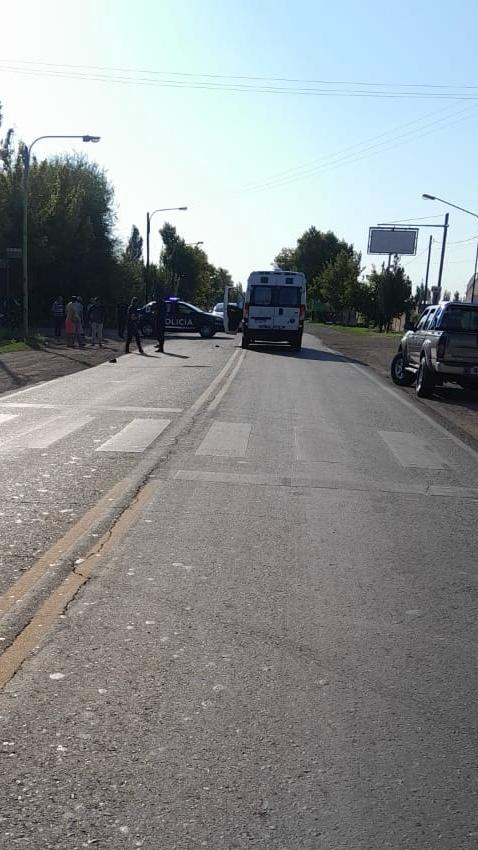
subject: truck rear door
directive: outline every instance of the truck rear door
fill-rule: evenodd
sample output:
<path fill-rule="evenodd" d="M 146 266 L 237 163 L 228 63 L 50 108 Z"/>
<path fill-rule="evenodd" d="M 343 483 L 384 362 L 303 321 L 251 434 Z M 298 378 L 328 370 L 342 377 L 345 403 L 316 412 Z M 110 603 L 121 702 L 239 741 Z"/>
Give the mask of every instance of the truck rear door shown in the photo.
<path fill-rule="evenodd" d="M 248 327 L 251 334 L 254 330 L 265 329 L 272 329 L 274 317 L 273 294 L 274 287 L 267 284 L 259 284 L 251 287 L 249 306 Z"/>
<path fill-rule="evenodd" d="M 274 312 L 274 327 L 281 330 L 298 331 L 299 325 L 301 298 L 302 292 L 301 288 L 293 285 L 275 287 Z"/>

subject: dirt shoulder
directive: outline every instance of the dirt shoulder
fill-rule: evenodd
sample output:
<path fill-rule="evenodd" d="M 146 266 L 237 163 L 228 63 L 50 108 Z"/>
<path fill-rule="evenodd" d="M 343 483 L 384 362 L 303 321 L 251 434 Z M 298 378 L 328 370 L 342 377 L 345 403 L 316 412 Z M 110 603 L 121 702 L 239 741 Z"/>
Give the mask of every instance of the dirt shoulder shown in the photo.
<path fill-rule="evenodd" d="M 93 347 L 88 344 L 83 348 L 69 348 L 64 341 L 58 342 L 52 338 L 47 340 L 45 345 L 37 349 L 2 353 L 0 347 L 0 394 L 11 392 L 29 385 L 46 381 L 82 370 L 102 363 L 120 355 L 124 352 L 124 340 L 106 338 L 103 348 Z"/>
<path fill-rule="evenodd" d="M 361 335 L 340 331 L 330 326 L 309 323 L 306 328 L 307 332 L 319 337 L 325 345 L 338 351 L 352 360 L 368 366 L 391 382 L 390 373 L 390 363 L 398 348 L 399 335 L 392 336 L 375 334 Z M 478 393 L 467 392 L 454 385 L 450 384 L 441 388 L 437 388 L 432 399 L 416 402 L 427 407 L 454 429 L 464 432 L 469 437 L 478 442 Z M 414 388 L 399 390 L 415 400 Z"/>

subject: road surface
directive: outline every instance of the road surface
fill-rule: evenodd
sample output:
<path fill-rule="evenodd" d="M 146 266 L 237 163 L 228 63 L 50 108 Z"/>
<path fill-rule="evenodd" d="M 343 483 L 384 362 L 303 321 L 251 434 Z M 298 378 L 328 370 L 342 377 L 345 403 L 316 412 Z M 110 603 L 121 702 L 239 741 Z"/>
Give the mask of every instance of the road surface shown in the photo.
<path fill-rule="evenodd" d="M 234 340 L 172 342 L 170 350 L 205 368 L 180 370 L 181 359 L 140 362 L 133 356 L 112 367 L 120 377 L 107 379 L 109 365 L 31 390 L 27 401 L 55 408 L 7 408 L 2 399 L 0 414 L 20 417 L 0 423 L 14 438 L 15 449 L 0 458 L 12 482 L 5 503 L 11 513 L 4 532 L 10 540 L 31 515 L 14 488 L 40 478 L 56 467 L 60 495 L 48 496 L 57 511 L 62 498 L 94 512 L 96 499 L 121 482 L 142 481 L 100 547 L 84 536 L 85 556 L 51 576 L 63 582 L 63 596 L 45 585 L 25 631 L 4 651 L 13 673 L 0 694 L 2 781 L 0 788 L 1 848 L 159 848 L 184 850 L 263 847 L 279 850 L 366 850 L 388 848 L 470 849 L 478 847 L 476 540 L 478 454 L 380 379 L 306 336 L 302 354 L 266 347 L 240 352 Z M 61 405 L 74 407 L 77 429 L 63 431 L 58 419 L 36 431 L 15 431 L 56 416 Z M 15 558 L 7 563 L 3 583 L 27 581 L 34 561 L 20 557 L 22 574 L 14 573 Z M 18 599 L 9 614 L 8 629 L 22 604 Z M 151 404 L 151 383 L 162 389 Z M 157 424 L 128 426 L 139 418 Z M 106 381 L 122 380 L 118 391 Z"/>

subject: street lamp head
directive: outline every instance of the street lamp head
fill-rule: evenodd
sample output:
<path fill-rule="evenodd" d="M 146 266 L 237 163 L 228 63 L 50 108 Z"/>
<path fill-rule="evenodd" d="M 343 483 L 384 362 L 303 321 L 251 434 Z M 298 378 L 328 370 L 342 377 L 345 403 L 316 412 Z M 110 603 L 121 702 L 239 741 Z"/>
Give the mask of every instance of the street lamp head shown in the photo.
<path fill-rule="evenodd" d="M 100 136 L 84 135 L 82 137 L 83 142 L 99 143 L 101 137 Z"/>
<path fill-rule="evenodd" d="M 177 210 L 183 211 L 187 211 L 188 207 L 186 206 L 182 206 L 177 208 L 179 209 Z"/>
<path fill-rule="evenodd" d="M 422 198 L 425 199 L 432 200 L 436 200 L 436 197 L 426 193 L 424 193 L 423 195 L 422 193 Z"/>

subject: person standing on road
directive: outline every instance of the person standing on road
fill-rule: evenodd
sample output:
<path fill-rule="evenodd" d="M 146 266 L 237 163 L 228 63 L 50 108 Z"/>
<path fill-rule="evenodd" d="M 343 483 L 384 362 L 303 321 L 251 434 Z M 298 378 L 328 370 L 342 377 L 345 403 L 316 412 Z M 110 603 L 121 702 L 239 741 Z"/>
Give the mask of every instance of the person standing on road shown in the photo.
<path fill-rule="evenodd" d="M 76 339 L 77 319 L 77 315 L 75 306 L 76 296 L 72 296 L 66 307 L 65 329 L 67 344 L 68 347 L 74 347 L 75 337 Z"/>
<path fill-rule="evenodd" d="M 123 340 L 127 322 L 128 305 L 124 302 L 121 302 L 117 304 L 118 336 Z"/>
<path fill-rule="evenodd" d="M 89 320 L 91 325 L 92 345 L 94 347 L 97 341 L 101 348 L 103 344 L 103 329 L 105 313 L 105 309 L 100 299 L 95 297 L 89 311 Z"/>
<path fill-rule="evenodd" d="M 138 298 L 133 297 L 127 311 L 127 336 L 125 348 L 125 353 L 129 353 L 129 348 L 133 338 L 134 337 L 140 354 L 144 354 L 139 333 L 139 321 Z"/>
<path fill-rule="evenodd" d="M 84 316 L 84 309 L 82 300 L 81 296 L 76 296 L 75 307 L 78 321 L 77 326 L 78 341 L 80 347 L 85 347 L 85 339 Z"/>
<path fill-rule="evenodd" d="M 51 313 L 53 318 L 54 334 L 55 338 L 61 338 L 61 334 L 65 313 L 63 298 L 62 296 L 58 296 L 52 305 L 51 309 Z"/>
<path fill-rule="evenodd" d="M 157 343 L 156 350 L 161 353 L 164 353 L 165 326 L 166 314 L 166 305 L 163 299 L 161 297 L 160 300 L 155 303 L 154 314 L 154 332 L 157 339 Z"/>

